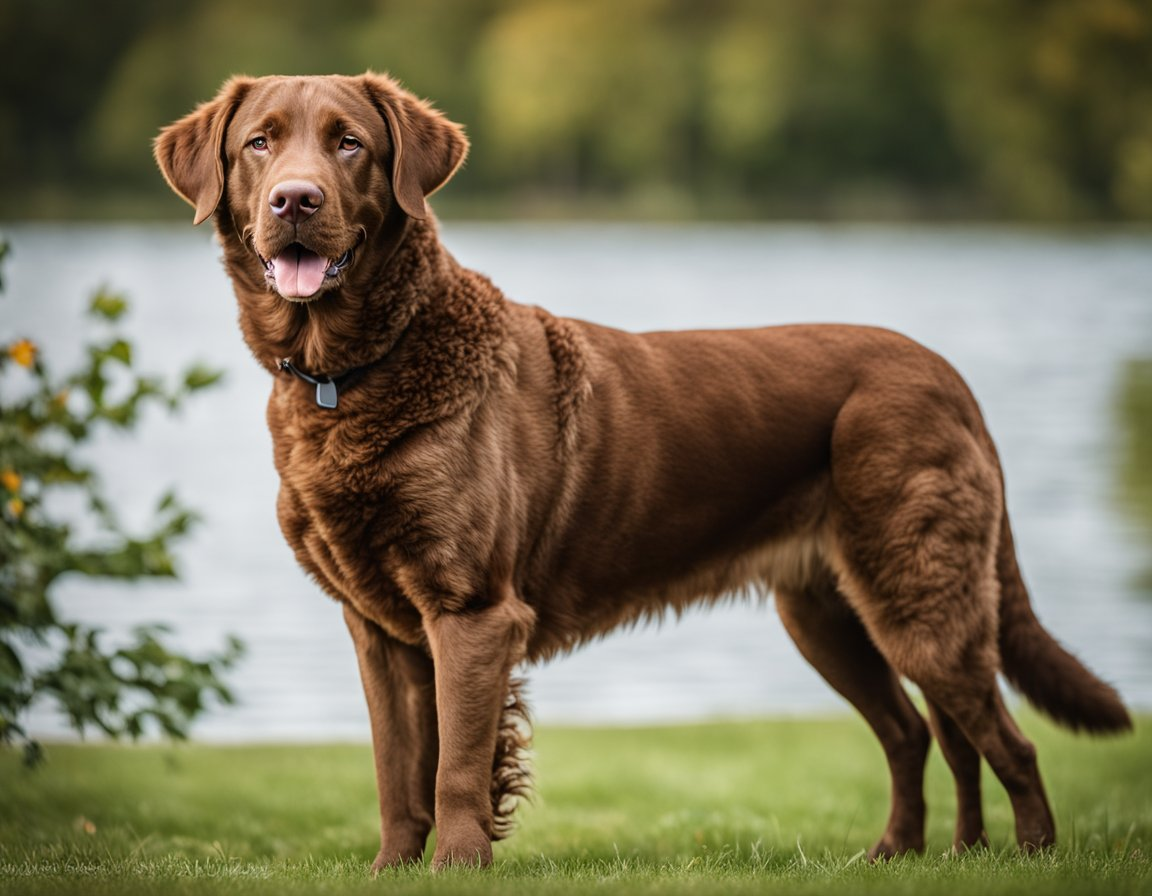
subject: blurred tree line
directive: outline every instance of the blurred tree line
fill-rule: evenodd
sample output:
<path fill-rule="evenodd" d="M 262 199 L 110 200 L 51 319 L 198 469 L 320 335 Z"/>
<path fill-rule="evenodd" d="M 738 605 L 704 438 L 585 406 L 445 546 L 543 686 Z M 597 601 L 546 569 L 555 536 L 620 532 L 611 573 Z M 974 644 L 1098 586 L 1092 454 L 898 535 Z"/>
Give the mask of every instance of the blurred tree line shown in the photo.
<path fill-rule="evenodd" d="M 474 145 L 469 164 L 437 204 L 447 214 L 597 213 L 665 217 L 711 216 L 928 217 L 1059 221 L 1152 219 L 1152 7 L 1149 0 L 418 0 L 165 0 L 3 0 L 0 4 L 0 157 L 9 202 L 4 217 L 183 214 L 152 167 L 149 142 L 159 128 L 210 96 L 228 74 L 388 71 L 467 127 Z"/>

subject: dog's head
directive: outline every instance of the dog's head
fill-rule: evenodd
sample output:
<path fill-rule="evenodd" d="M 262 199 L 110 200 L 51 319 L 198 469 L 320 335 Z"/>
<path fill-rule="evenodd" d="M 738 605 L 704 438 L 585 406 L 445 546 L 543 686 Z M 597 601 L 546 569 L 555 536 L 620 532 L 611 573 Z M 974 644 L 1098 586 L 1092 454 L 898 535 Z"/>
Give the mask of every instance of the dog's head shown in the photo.
<path fill-rule="evenodd" d="M 396 213 L 422 219 L 429 213 L 424 199 L 444 184 L 462 163 L 469 146 L 461 128 L 385 76 L 369 73 L 359 76 L 232 78 L 215 98 L 163 130 L 155 141 L 155 157 L 169 185 L 194 207 L 197 225 L 219 210 L 231 217 L 227 231 L 240 235 L 268 286 L 287 299 L 306 303 L 353 275 L 358 248 L 379 238 L 388 219 Z"/>

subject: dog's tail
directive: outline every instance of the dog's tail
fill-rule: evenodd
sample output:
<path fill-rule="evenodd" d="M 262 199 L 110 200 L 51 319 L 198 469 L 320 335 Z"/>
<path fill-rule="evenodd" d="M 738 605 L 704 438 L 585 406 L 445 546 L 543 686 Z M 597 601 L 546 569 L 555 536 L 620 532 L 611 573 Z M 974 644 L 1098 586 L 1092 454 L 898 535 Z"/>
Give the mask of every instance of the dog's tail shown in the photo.
<path fill-rule="evenodd" d="M 509 691 L 501 717 L 493 763 L 490 793 L 493 811 L 493 824 L 492 839 L 502 840 L 514 832 L 514 814 L 520 800 L 531 797 L 533 789 L 530 747 L 532 730 L 529 709 L 523 695 L 524 679 L 512 677 L 509 681 Z"/>
<path fill-rule="evenodd" d="M 997 572 L 1001 588 L 999 646 L 1005 676 L 1035 707 L 1050 716 L 1054 721 L 1071 729 L 1100 734 L 1126 731 L 1132 729 L 1132 721 L 1116 690 L 1093 674 L 1046 631 L 1035 615 L 1018 566 L 1014 544 L 1006 511 L 1003 515 L 997 561 Z"/>

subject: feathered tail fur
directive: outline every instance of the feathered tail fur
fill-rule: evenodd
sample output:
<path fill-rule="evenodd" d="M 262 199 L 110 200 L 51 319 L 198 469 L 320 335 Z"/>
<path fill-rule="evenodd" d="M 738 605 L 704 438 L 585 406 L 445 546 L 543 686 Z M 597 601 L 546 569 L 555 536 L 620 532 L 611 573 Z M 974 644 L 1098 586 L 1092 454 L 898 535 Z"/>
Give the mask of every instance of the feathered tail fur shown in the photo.
<path fill-rule="evenodd" d="M 501 718 L 494 756 L 490 791 L 493 811 L 492 839 L 497 840 L 504 839 L 515 830 L 514 813 L 521 799 L 530 798 L 533 788 L 530 746 L 532 730 L 529 709 L 523 695 L 525 680 L 512 677 L 509 682 L 509 691 Z"/>

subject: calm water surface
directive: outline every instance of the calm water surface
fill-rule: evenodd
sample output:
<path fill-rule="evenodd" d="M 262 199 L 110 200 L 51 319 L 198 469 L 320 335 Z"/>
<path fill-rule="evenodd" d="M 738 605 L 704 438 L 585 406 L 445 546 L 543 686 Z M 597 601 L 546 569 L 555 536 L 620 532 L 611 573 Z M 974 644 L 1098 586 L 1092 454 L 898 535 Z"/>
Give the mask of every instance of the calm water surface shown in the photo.
<path fill-rule="evenodd" d="M 513 299 L 632 330 L 836 321 L 884 325 L 904 332 L 947 356 L 973 385 L 1000 448 L 1021 560 L 1041 620 L 1138 708 L 1152 709 L 1152 597 L 1138 584 L 1152 566 L 1152 536 L 1121 509 L 1118 455 L 1128 425 L 1116 408 L 1128 362 L 1152 356 L 1152 237 L 1144 235 L 1052 235 L 1004 231 L 871 228 L 446 224 L 443 237 L 460 261 L 491 276 Z M 115 498 L 139 521 L 170 485 L 206 520 L 182 548 L 182 580 L 134 586 L 68 581 L 58 595 L 67 612 L 117 632 L 144 621 L 165 620 L 189 650 L 211 649 L 230 631 L 248 642 L 249 654 L 233 680 L 241 704 L 204 719 L 195 733 L 211 740 L 369 737 L 353 652 L 338 609 L 297 568 L 276 527 L 274 505 L 277 486 L 263 414 L 270 382 L 239 339 L 233 297 L 208 231 L 189 228 L 11 226 L 2 231 L 14 244 L 0 308 L 0 341 L 29 334 L 60 367 L 94 325 L 80 313 L 93 289 L 104 284 L 129 295 L 133 311 L 126 324 L 142 370 L 174 374 L 194 359 L 227 370 L 226 384 L 195 399 L 178 418 L 154 417 L 133 437 L 109 436 L 94 450 Z M 639 722 L 840 711 L 846 707 L 797 655 L 767 602 L 732 602 L 711 611 L 616 635 L 529 674 L 537 718 L 554 722 Z M 33 727 L 49 737 L 63 730 L 52 714 L 40 713 Z"/>

